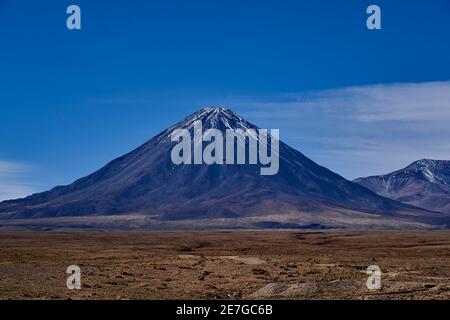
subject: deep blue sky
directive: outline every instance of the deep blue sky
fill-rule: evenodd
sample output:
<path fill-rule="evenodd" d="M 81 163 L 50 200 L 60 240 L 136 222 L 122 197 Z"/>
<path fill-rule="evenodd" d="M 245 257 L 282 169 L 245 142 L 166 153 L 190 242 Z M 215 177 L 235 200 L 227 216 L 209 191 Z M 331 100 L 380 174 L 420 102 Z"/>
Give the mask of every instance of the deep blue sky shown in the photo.
<path fill-rule="evenodd" d="M 413 1 L 298 1 L 119 1 L 40 1 L 0 0 L 0 162 L 4 163 L 3 174 L 0 169 L 0 188 L 8 183 L 30 187 L 35 191 L 70 182 L 97 169 L 109 161 L 141 144 L 163 129 L 206 104 L 237 104 L 229 106 L 257 124 L 257 117 L 252 118 L 252 101 L 278 100 L 286 94 L 377 84 L 447 81 L 450 77 L 450 4 L 449 0 Z M 369 4 L 378 4 L 382 11 L 382 31 L 370 31 L 365 27 L 366 9 Z M 66 9 L 69 4 L 78 4 L 82 11 L 82 31 L 66 30 Z M 323 146 L 294 139 L 288 134 L 284 140 L 314 159 L 321 154 Z M 339 161 L 324 157 L 321 163 L 346 176 L 353 176 L 348 168 L 338 166 Z M 277 121 L 276 125 L 262 119 L 263 125 L 280 128 L 283 140 L 283 121 Z M 327 128 L 321 128 L 316 135 L 330 134 Z"/>

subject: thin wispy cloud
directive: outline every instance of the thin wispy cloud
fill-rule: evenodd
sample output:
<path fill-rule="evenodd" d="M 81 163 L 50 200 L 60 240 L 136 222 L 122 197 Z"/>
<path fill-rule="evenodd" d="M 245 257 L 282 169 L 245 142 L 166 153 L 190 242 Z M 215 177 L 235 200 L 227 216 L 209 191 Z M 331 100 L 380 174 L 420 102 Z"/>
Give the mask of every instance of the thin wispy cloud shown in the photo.
<path fill-rule="evenodd" d="M 1 160 L 0 161 L 0 175 L 7 175 L 21 173 L 28 171 L 30 169 L 30 165 L 24 164 L 24 163 Z"/>
<path fill-rule="evenodd" d="M 12 199 L 16 199 L 25 197 L 35 192 L 35 188 L 32 186 L 27 186 L 29 185 L 19 183 L 19 184 L 12 182 L 4 181 L 0 181 L 0 201 Z"/>
<path fill-rule="evenodd" d="M 429 83 L 415 83 L 384 85 L 377 85 L 362 87 L 355 87 L 347 88 L 330 92 L 327 103 L 339 106 L 346 104 L 355 111 L 355 119 L 368 122 L 391 121 L 439 121 L 445 118 L 450 118 L 450 110 L 449 106 L 450 98 L 450 82 L 431 82 Z"/>
<path fill-rule="evenodd" d="M 21 198 L 31 194 L 36 191 L 36 187 L 29 183 L 24 175 L 31 170 L 33 166 L 21 162 L 17 162 L 4 160 L 0 160 L 0 201 L 11 199 Z"/>
<path fill-rule="evenodd" d="M 266 127 L 279 127 L 281 131 L 281 138 L 321 164 L 351 179 L 361 176 L 384 173 L 398 169 L 420 158 L 450 159 L 449 139 L 450 135 L 450 81 L 439 82 L 384 84 L 351 87 L 311 92 L 275 94 L 272 98 L 245 97 L 229 103 L 238 106 L 239 111 L 253 122 Z"/>

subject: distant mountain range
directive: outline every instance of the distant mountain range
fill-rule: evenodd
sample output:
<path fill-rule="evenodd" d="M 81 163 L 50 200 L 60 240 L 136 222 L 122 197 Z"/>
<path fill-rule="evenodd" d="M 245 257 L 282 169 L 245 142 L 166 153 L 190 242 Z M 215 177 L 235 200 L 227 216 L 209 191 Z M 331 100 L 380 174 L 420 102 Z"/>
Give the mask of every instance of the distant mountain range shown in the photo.
<path fill-rule="evenodd" d="M 362 178 L 356 179 L 355 182 L 373 191 L 382 196 L 420 207 L 435 211 L 445 212 L 450 214 L 450 161 L 423 159 L 411 164 L 404 168 L 385 175 Z"/>
<path fill-rule="evenodd" d="M 12 225 L 62 227 L 84 227 L 164 229 L 267 228 L 388 228 L 396 229 L 416 228 L 439 228 L 448 226 L 448 216 L 402 203 L 385 197 L 391 195 L 381 193 L 382 185 L 378 189 L 360 179 L 354 183 L 317 164 L 299 152 L 280 141 L 279 151 L 280 161 L 278 174 L 271 176 L 260 176 L 260 165 L 249 164 L 231 165 L 208 164 L 176 165 L 171 161 L 170 153 L 175 143 L 169 138 L 174 129 L 186 129 L 193 133 L 194 121 L 202 121 L 204 130 L 214 128 L 223 131 L 227 129 L 259 129 L 230 110 L 223 108 L 204 108 L 164 131 L 133 151 L 112 161 L 99 170 L 66 186 L 58 186 L 49 191 L 32 195 L 22 199 L 0 202 L 0 225 L 8 226 Z M 436 175 L 431 171 L 436 180 L 443 179 L 441 175 Z M 414 206 L 423 204 L 410 201 Z"/>

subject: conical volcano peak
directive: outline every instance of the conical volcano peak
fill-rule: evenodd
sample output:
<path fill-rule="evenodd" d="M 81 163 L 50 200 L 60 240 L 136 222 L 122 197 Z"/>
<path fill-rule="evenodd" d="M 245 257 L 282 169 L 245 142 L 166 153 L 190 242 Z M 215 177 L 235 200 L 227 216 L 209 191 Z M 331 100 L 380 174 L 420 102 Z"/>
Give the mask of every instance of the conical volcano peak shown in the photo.
<path fill-rule="evenodd" d="M 204 107 L 198 111 L 193 114 L 195 120 L 207 121 L 208 119 L 212 119 L 229 118 L 227 119 L 236 118 L 241 119 L 243 118 L 239 116 L 228 108 L 220 107 Z"/>
<path fill-rule="evenodd" d="M 199 112 L 203 112 L 216 113 L 222 113 L 220 112 L 227 113 L 233 113 L 230 108 L 224 107 L 218 107 L 212 106 L 208 106 L 199 110 Z"/>
<path fill-rule="evenodd" d="M 220 107 L 205 107 L 192 114 L 186 118 L 181 122 L 172 127 L 171 129 L 192 129 L 195 122 L 200 121 L 205 129 L 213 128 L 221 130 L 232 129 L 240 129 L 244 130 L 253 129 L 258 129 L 255 125 L 251 124 L 242 117 L 228 108 Z"/>
<path fill-rule="evenodd" d="M 219 119 L 219 118 L 234 119 L 241 121 L 245 120 L 241 117 L 241 116 L 234 112 L 230 109 L 225 107 L 204 107 L 194 114 L 195 116 L 195 114 L 199 116 L 200 120 L 205 120 L 214 118 Z"/>
<path fill-rule="evenodd" d="M 258 130 L 259 128 L 253 124 L 245 120 L 244 118 L 228 108 L 222 107 L 215 107 L 207 106 L 193 113 L 181 121 L 173 125 L 155 137 L 151 141 L 154 143 L 158 143 L 169 142 L 172 133 L 178 129 L 185 129 L 193 132 L 195 123 L 200 122 L 203 130 L 212 129 L 218 129 L 224 133 L 228 129 L 240 129 L 244 131 L 251 129 Z"/>

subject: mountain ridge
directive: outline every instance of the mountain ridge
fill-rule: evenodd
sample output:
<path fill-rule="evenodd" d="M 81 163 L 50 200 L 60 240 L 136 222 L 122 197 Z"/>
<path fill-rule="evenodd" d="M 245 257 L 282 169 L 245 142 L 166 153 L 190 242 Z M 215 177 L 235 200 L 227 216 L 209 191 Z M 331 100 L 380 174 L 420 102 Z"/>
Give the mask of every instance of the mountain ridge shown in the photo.
<path fill-rule="evenodd" d="M 425 208 L 429 210 L 437 211 L 445 213 L 450 213 L 450 161 L 446 160 L 420 159 L 410 164 L 403 168 L 384 175 L 366 177 L 355 179 L 354 182 L 358 183 L 382 196 L 413 205 Z"/>

